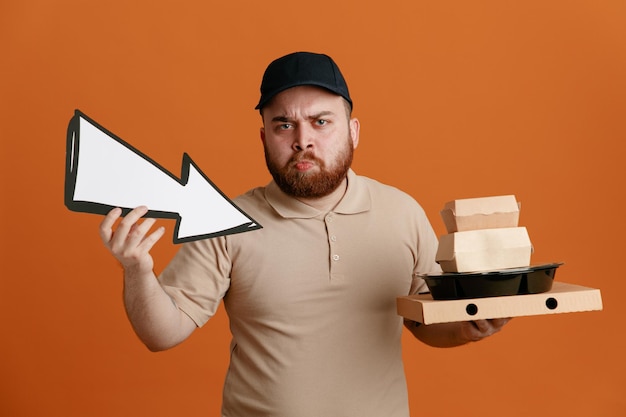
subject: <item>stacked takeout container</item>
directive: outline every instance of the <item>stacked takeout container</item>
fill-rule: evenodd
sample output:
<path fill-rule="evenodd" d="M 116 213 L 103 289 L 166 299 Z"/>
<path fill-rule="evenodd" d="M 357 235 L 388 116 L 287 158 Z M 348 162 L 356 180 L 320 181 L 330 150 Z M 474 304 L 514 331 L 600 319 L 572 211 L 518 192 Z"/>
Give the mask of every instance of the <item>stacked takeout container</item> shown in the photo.
<path fill-rule="evenodd" d="M 436 259 L 444 272 L 456 272 L 460 273 L 482 271 L 489 271 L 530 266 L 530 261 L 532 250 L 532 245 L 526 228 L 518 226 L 520 210 L 520 205 L 513 194 L 503 196 L 461 199 L 448 202 L 440 213 L 447 229 L 447 234 L 440 237 Z"/>
<path fill-rule="evenodd" d="M 598 290 L 562 283 L 554 291 L 553 286 L 556 269 L 563 263 L 553 263 L 530 265 L 531 254 L 533 250 L 527 229 L 519 226 L 520 205 L 513 195 L 463 199 L 447 202 L 441 212 L 447 231 L 440 239 L 436 259 L 444 272 L 418 274 L 428 286 L 430 294 L 418 294 L 398 297 L 398 314 L 407 319 L 427 324 L 580 311 L 602 310 L 602 301 Z"/>

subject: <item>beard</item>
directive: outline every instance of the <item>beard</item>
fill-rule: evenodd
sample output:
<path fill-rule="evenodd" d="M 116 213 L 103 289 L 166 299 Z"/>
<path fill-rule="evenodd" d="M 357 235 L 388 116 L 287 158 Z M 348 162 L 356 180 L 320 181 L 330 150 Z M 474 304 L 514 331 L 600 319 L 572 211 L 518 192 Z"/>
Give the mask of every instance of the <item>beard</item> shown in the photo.
<path fill-rule="evenodd" d="M 265 157 L 267 167 L 274 180 L 279 187 L 285 194 L 298 198 L 318 198 L 326 196 L 336 190 L 346 177 L 348 171 L 352 163 L 354 150 L 348 137 L 345 143 L 345 146 L 334 162 L 333 166 L 327 167 L 323 161 L 314 156 L 314 152 L 305 150 L 297 153 L 283 166 L 278 166 L 268 153 L 267 148 L 265 148 Z M 313 161 L 319 168 L 319 171 L 314 173 L 304 172 L 299 172 L 294 166 L 301 160 Z"/>

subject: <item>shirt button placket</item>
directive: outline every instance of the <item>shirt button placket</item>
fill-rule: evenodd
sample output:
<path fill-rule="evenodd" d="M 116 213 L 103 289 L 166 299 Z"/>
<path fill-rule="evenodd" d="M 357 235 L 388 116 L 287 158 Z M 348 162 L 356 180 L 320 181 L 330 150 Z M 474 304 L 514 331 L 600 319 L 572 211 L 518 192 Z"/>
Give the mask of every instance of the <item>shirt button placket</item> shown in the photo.
<path fill-rule="evenodd" d="M 331 271 L 333 268 L 333 263 L 340 261 L 340 256 L 337 252 L 338 247 L 336 243 L 337 241 L 337 237 L 334 232 L 333 227 L 332 228 L 334 219 L 332 214 L 328 214 L 325 219 L 327 227 L 327 232 L 329 236 L 329 243 L 331 262 Z"/>

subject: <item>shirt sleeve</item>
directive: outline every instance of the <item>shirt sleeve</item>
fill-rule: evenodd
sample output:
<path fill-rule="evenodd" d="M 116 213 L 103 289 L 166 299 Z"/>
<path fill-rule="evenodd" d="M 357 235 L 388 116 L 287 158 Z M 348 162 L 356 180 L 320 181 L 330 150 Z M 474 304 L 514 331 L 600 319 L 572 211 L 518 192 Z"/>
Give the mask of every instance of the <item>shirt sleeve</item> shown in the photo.
<path fill-rule="evenodd" d="M 424 212 L 421 208 L 417 224 L 418 235 L 417 250 L 418 254 L 413 276 L 410 295 L 429 291 L 427 286 L 421 275 L 436 273 L 441 273 L 441 266 L 435 260 L 436 254 L 438 247 L 438 239 L 433 228 Z"/>
<path fill-rule="evenodd" d="M 203 326 L 216 312 L 230 285 L 231 261 L 227 251 L 226 242 L 224 237 L 196 241 L 182 244 L 178 252 L 159 276 L 160 285 L 172 299 L 179 309 L 189 316 L 199 327 Z"/>

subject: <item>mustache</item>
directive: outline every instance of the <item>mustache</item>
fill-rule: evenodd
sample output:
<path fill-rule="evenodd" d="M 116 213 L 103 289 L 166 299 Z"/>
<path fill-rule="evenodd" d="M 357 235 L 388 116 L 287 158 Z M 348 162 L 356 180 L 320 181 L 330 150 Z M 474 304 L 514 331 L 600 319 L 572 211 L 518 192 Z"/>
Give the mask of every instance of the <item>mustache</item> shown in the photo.
<path fill-rule="evenodd" d="M 314 162 L 318 164 L 319 165 L 321 165 L 322 161 L 317 158 L 312 151 L 300 151 L 294 155 L 289 159 L 288 164 L 291 165 L 299 162 L 305 160 Z"/>

